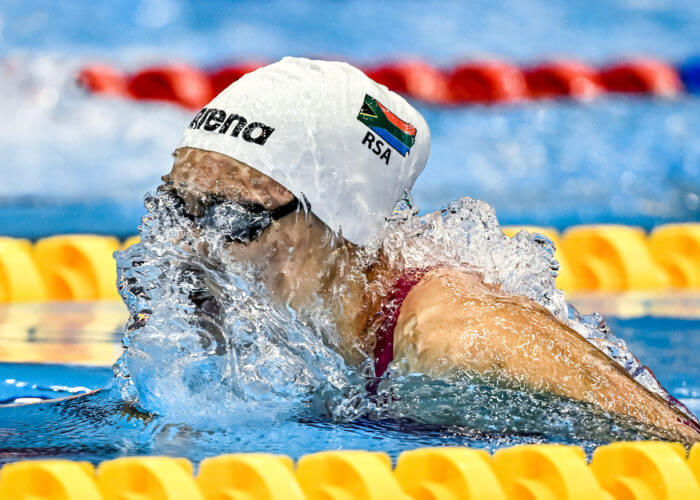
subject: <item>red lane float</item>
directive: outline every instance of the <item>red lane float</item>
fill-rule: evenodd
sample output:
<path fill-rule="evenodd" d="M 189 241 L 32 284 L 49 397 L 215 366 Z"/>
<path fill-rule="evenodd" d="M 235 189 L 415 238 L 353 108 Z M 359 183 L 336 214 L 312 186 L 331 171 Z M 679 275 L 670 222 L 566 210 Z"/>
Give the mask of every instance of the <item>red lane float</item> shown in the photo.
<path fill-rule="evenodd" d="M 516 67 L 500 61 L 466 63 L 456 67 L 448 76 L 448 90 L 451 102 L 456 104 L 475 103 L 489 103 L 510 102 L 522 99 L 527 95 L 527 89 L 524 77 L 520 69 Z"/>
<path fill-rule="evenodd" d="M 531 99 L 570 97 L 587 100 L 593 98 L 602 92 L 619 92 L 668 96 L 676 95 L 684 89 L 680 76 L 674 67 L 663 62 L 650 59 L 637 59 L 622 62 L 597 70 L 583 63 L 565 60 L 548 62 L 524 69 L 501 61 L 472 62 L 461 64 L 451 69 L 442 70 L 418 60 L 396 61 L 364 68 L 367 75 L 395 91 L 426 102 L 443 105 L 449 104 L 500 103 Z M 127 96 L 137 99 L 170 101 L 194 109 L 202 106 L 233 82 L 264 64 L 258 60 L 218 68 L 205 73 L 190 66 L 179 64 L 150 67 L 130 76 L 106 65 L 96 64 L 84 67 L 78 76 L 78 83 L 91 92 Z"/>
<path fill-rule="evenodd" d="M 650 94 L 662 96 L 673 96 L 683 91 L 683 85 L 675 68 L 661 61 L 649 59 L 639 59 L 619 63 L 603 68 L 599 73 L 599 80 L 606 90 L 613 92 L 618 92 L 644 94 Z"/>
<path fill-rule="evenodd" d="M 217 95 L 231 84 L 246 74 L 255 70 L 265 65 L 265 62 L 247 62 L 245 63 L 225 66 L 213 71 L 208 74 L 209 79 L 212 89 L 214 95 Z"/>
<path fill-rule="evenodd" d="M 185 107 L 193 109 L 200 108 L 212 99 L 214 95 L 209 79 L 206 74 L 186 65 L 179 64 L 175 65 L 161 66 L 148 68 L 137 73 L 131 77 L 128 83 L 129 94 L 138 99 L 151 100 L 159 100 L 179 103 Z"/>
<path fill-rule="evenodd" d="M 405 94 L 431 103 L 444 104 L 448 102 L 447 79 L 442 72 L 421 61 L 400 61 L 363 69 L 365 73 L 372 79 L 399 93 Z"/>
<path fill-rule="evenodd" d="M 556 61 L 532 67 L 524 72 L 525 80 L 531 97 L 536 99 L 547 98 L 572 97 L 578 99 L 587 100 L 596 97 L 601 91 L 595 69 L 585 64 L 574 61 Z"/>
<path fill-rule="evenodd" d="M 94 64 L 86 66 L 82 69 L 77 78 L 78 84 L 93 93 L 97 93 L 124 96 L 128 95 L 126 74 L 116 69 L 106 65 L 100 64 Z"/>

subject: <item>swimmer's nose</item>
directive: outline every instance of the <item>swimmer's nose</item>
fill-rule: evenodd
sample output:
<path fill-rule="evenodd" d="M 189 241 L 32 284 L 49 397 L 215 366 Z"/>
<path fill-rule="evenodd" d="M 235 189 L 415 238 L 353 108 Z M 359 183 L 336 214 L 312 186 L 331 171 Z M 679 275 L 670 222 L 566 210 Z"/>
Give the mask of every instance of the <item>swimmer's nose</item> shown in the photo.
<path fill-rule="evenodd" d="M 182 201 L 186 215 L 193 217 L 201 217 L 206 212 L 206 196 L 188 189 L 180 190 L 176 189 L 175 192 L 176 196 Z"/>
<path fill-rule="evenodd" d="M 185 214 L 191 217 L 199 217 L 205 214 L 208 196 L 188 186 L 183 185 L 175 186 L 168 174 L 161 178 L 164 183 L 158 190 L 167 191 L 174 195 L 182 204 L 183 210 Z"/>

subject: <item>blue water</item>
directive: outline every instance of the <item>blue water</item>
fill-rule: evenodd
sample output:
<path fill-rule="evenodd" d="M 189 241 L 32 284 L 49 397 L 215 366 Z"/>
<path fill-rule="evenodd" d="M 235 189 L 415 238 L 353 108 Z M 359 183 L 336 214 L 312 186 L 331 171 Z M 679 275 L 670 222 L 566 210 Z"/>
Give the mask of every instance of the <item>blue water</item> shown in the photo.
<path fill-rule="evenodd" d="M 700 5 L 692 0 L 606 0 L 595 2 L 580 0 L 554 3 L 543 0 L 523 0 L 451 2 L 417 0 L 382 2 L 358 0 L 348 2 L 315 0 L 258 2 L 254 0 L 235 1 L 155 0 L 99 2 L 77 0 L 65 6 L 48 0 L 6 0 L 0 7 L 4 27 L 0 47 L 38 49 L 49 52 L 67 51 L 132 60 L 134 52 L 145 58 L 175 57 L 208 63 L 234 58 L 256 56 L 276 58 L 286 55 L 329 55 L 371 61 L 395 55 L 416 55 L 441 63 L 487 54 L 528 61 L 556 55 L 571 55 L 593 61 L 606 60 L 621 54 L 650 53 L 666 59 L 679 60 L 696 53 L 700 32 Z"/>
<path fill-rule="evenodd" d="M 326 449 L 365 449 L 389 452 L 394 458 L 403 450 L 426 446 L 462 445 L 489 449 L 529 442 L 562 442 L 582 445 L 589 451 L 602 441 L 574 439 L 533 434 L 523 435 L 478 433 L 466 428 L 431 426 L 409 421 L 377 421 L 368 419 L 339 423 L 308 414 L 298 418 L 260 421 L 237 418 L 208 425 L 180 424 L 141 414 L 122 405 L 114 393 L 108 390 L 91 396 L 58 402 L 0 409 L 0 462 L 34 457 L 62 457 L 97 462 L 122 455 L 161 454 L 184 456 L 196 462 L 207 456 L 229 452 L 268 452 L 288 454 L 294 457 Z M 695 360 L 700 348 L 700 321 L 645 317 L 637 319 L 610 319 L 609 323 L 618 336 L 628 342 L 636 353 L 651 366 L 662 383 L 695 412 L 700 411 L 700 367 Z M 58 365 L 23 365 L 0 363 L 0 396 L 66 397 L 65 389 L 47 389 L 52 386 L 96 389 L 110 384 L 111 372 L 106 368 L 69 367 Z M 45 387 L 28 394 L 26 387 L 17 388 L 18 381 Z"/>
<path fill-rule="evenodd" d="M 151 63 L 185 61 L 203 68 L 249 58 L 271 60 L 287 55 L 320 56 L 369 63 L 404 57 L 419 57 L 446 68 L 464 59 L 496 57 L 527 65 L 551 57 L 571 56 L 596 65 L 628 55 L 651 55 L 678 64 L 697 53 L 700 36 L 700 5 L 697 1 L 613 0 L 593 3 L 580 0 L 553 5 L 543 0 L 511 0 L 504 2 L 326 2 L 319 0 L 292 2 L 141 0 L 134 8 L 130 2 L 90 2 L 81 0 L 63 6 L 47 1 L 0 3 L 0 51 L 5 55 L 0 66 L 0 110 L 12 125 L 0 134 L 5 179 L 0 188 L 0 234 L 37 237 L 57 232 L 95 232 L 125 236 L 135 234 L 144 192 L 158 185 L 159 177 L 170 169 L 171 154 L 192 113 L 167 104 L 137 103 L 84 95 L 72 83 L 81 65 L 98 60 L 132 71 Z M 418 104 L 432 129 L 433 145 L 429 164 L 414 188 L 414 199 L 423 212 L 430 212 L 465 194 L 494 205 L 502 223 L 552 225 L 560 228 L 579 223 L 620 222 L 650 227 L 669 221 L 700 221 L 700 99 L 689 95 L 671 100 L 614 96 L 589 103 L 540 102 L 509 106 L 440 109 Z"/>

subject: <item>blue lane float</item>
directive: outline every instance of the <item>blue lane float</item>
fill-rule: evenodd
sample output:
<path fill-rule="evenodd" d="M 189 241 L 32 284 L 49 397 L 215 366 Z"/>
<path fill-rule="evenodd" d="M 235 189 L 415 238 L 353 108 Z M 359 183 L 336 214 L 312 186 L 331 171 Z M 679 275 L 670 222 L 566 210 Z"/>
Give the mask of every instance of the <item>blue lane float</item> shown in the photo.
<path fill-rule="evenodd" d="M 687 92 L 695 94 L 700 93 L 700 56 L 698 56 L 690 59 L 681 65 L 678 69 L 680 77 L 685 87 Z"/>

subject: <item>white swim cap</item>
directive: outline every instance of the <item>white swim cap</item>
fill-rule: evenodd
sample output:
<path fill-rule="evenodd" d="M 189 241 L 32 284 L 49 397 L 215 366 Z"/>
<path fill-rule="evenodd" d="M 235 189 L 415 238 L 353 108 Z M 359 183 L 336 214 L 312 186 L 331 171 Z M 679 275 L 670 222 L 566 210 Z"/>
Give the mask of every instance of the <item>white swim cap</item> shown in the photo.
<path fill-rule="evenodd" d="M 191 147 L 221 153 L 244 163 L 278 182 L 301 199 L 306 198 L 313 213 L 334 231 L 342 230 L 343 237 L 357 244 L 364 244 L 369 237 L 384 227 L 386 216 L 391 214 L 394 205 L 413 184 L 426 164 L 430 147 L 430 133 L 424 118 L 402 97 L 375 82 L 350 64 L 288 57 L 243 76 L 222 92 L 198 113 L 184 133 L 180 147 Z"/>

